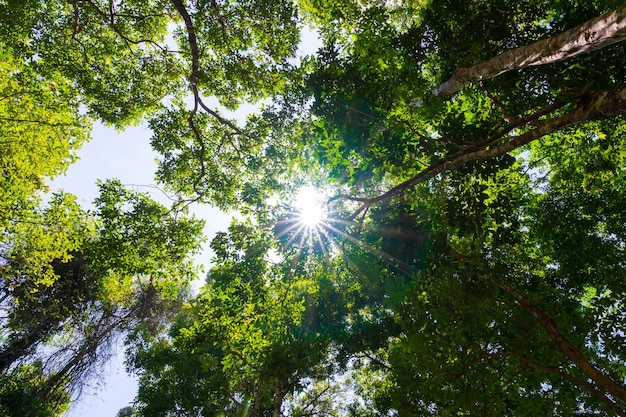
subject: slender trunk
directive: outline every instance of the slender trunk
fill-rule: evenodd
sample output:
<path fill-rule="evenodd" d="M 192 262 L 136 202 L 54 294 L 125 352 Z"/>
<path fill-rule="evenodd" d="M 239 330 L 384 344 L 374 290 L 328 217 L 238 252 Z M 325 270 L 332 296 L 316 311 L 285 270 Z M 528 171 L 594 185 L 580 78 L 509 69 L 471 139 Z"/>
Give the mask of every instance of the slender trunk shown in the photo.
<path fill-rule="evenodd" d="M 595 51 L 626 39 L 626 4 L 617 9 L 604 14 L 550 38 L 541 40 L 531 44 L 508 51 L 484 62 L 470 67 L 457 69 L 452 77 L 435 89 L 434 94 L 450 95 L 458 91 L 470 82 L 476 80 L 483 80 L 493 78 L 508 71 L 520 69 L 531 66 L 537 66 L 561 61 L 583 53 Z"/>
<path fill-rule="evenodd" d="M 476 273 L 482 278 L 496 285 L 513 299 L 518 306 L 531 315 L 544 330 L 556 349 L 578 367 L 579 370 L 587 377 L 599 388 L 614 398 L 626 404 L 626 387 L 608 377 L 601 371 L 573 344 L 560 332 L 554 320 L 539 307 L 533 303 L 512 287 L 504 282 L 495 279 L 488 274 L 478 270 L 466 257 L 454 249 L 450 247 L 453 256 L 463 265 L 470 270 Z"/>
<path fill-rule="evenodd" d="M 18 339 L 10 339 L 8 344 L 0 352 L 0 372 L 4 372 L 8 371 L 12 364 L 14 364 L 17 360 L 26 355 L 34 343 L 38 343 L 34 339 L 32 342 L 28 339 L 23 337 Z"/>
<path fill-rule="evenodd" d="M 281 417 L 281 410 L 283 401 L 285 394 L 283 387 L 283 385 L 280 380 L 276 377 L 275 382 L 274 396 L 273 409 L 273 417 Z"/>
<path fill-rule="evenodd" d="M 546 333 L 556 348 L 560 352 L 578 367 L 580 371 L 593 381 L 596 385 L 614 398 L 626 404 L 626 387 L 617 383 L 603 373 L 592 364 L 587 357 L 560 332 L 554 320 L 538 307 L 512 287 L 500 281 L 497 285 L 517 302 L 520 307 L 534 317 Z"/>
<path fill-rule="evenodd" d="M 51 375 L 46 382 L 45 388 L 39 392 L 40 398 L 45 398 L 60 387 L 69 385 L 81 375 L 83 371 L 93 365 L 97 352 L 103 345 L 107 339 L 111 337 L 116 329 L 120 329 L 122 325 L 128 319 L 129 313 L 121 317 L 115 317 L 108 315 L 101 317 L 93 333 L 86 337 L 79 349 L 61 369 Z"/>
<path fill-rule="evenodd" d="M 16 337 L 13 335 L 9 337 L 7 343 L 0 352 L 0 372 L 6 372 L 16 362 L 33 351 L 36 347 L 50 336 L 57 328 L 59 324 L 57 320 L 51 319 L 44 321 L 38 322 L 36 327 Z"/>

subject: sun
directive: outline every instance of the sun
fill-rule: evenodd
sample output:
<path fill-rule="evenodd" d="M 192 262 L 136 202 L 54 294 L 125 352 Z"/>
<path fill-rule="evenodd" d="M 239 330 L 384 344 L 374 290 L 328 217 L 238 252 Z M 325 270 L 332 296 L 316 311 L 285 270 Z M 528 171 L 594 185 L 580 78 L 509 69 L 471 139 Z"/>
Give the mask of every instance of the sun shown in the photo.
<path fill-rule="evenodd" d="M 276 223 L 277 238 L 284 238 L 287 245 L 294 243 L 303 251 L 311 250 L 317 252 L 318 249 L 326 254 L 329 252 L 333 234 L 336 229 L 334 225 L 338 220 L 333 218 L 333 211 L 330 210 L 328 194 L 325 190 L 309 184 L 295 189 L 289 200 L 281 205 L 283 209 L 280 220 Z"/>
<path fill-rule="evenodd" d="M 323 223 L 327 216 L 327 208 L 322 193 L 313 186 L 305 186 L 300 189 L 295 197 L 294 203 L 294 207 L 297 211 L 298 219 L 301 224 L 309 228 L 314 228 Z"/>

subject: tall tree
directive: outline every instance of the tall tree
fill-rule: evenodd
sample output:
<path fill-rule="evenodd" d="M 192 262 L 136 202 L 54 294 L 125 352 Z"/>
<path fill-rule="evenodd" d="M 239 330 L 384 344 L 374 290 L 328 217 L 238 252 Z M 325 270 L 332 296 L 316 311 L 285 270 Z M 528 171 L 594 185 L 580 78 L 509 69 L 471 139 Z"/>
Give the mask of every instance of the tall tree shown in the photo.
<path fill-rule="evenodd" d="M 65 100 L 85 104 L 89 114 L 120 127 L 147 117 L 154 134 L 151 144 L 161 154 L 158 178 L 181 197 L 178 208 L 192 200 L 240 210 L 255 217 L 255 223 L 236 225 L 213 241 L 216 263 L 202 292 L 179 316 L 169 336 L 146 334 L 133 318 L 143 292 L 133 293 L 133 282 L 173 298 L 181 286 L 161 277 L 179 276 L 182 254 L 156 243 L 169 230 L 188 248 L 184 228 L 153 220 L 169 217 L 161 210 L 110 186 L 100 201 L 105 209 L 96 247 L 81 239 L 61 241 L 62 264 L 78 249 L 88 247 L 87 271 L 102 279 L 110 309 L 86 308 L 88 320 L 76 333 L 103 334 L 118 319 L 137 329 L 129 341 L 130 363 L 142 377 L 137 407 L 125 414 L 305 413 L 316 409 L 338 414 L 358 414 L 365 403 L 377 414 L 515 415 L 533 409 L 536 414 L 625 413 L 623 354 L 623 200 L 625 86 L 623 4 L 611 0 L 587 2 L 530 0 L 407 2 L 303 2 L 159 1 L 143 3 L 83 1 L 42 3 L 31 0 L 21 9 L 7 1 L 0 8 L 4 20 L 19 10 L 18 26 L 1 25 L 0 42 L 11 46 L 12 65 L 42 81 L 58 77 L 77 90 Z M 312 227 L 295 218 L 288 200 L 275 205 L 306 182 L 325 184 L 330 191 L 327 217 Z M 38 284 L 66 292 L 55 257 L 43 257 L 40 263 L 2 264 L 15 273 L 3 282 L 19 284 L 36 271 Z M 324 397 L 330 379 L 349 374 L 361 401 L 332 409 Z M 325 46 L 314 57 L 292 62 L 302 23 L 314 22 Z M 269 101 L 244 124 L 230 119 L 207 99 L 212 94 L 224 108 L 234 109 L 244 101 Z M 76 363 L 70 359 L 48 376 L 57 385 Z M 283 259 L 272 266 L 265 256 L 271 246 Z M 95 339 L 79 338 L 78 352 L 87 352 Z M 47 306 L 56 312 L 55 295 L 42 290 Z M 17 237 L 10 250 L 27 249 Z M 142 210 L 124 212 L 124 203 Z M 9 357 L 9 371 L 20 371 Z M 106 257 L 122 248 L 123 257 Z M 42 340 L 49 336 L 33 325 Z"/>
<path fill-rule="evenodd" d="M 57 195 L 46 210 L 32 213 L 31 217 L 17 221 L 5 243 L 2 270 L 3 341 L 0 347 L 0 371 L 4 378 L 18 378 L 39 363 L 45 364 L 39 371 L 43 380 L 33 393 L 44 404 L 61 404 L 67 400 L 67 391 L 77 391 L 90 372 L 109 356 L 109 348 L 117 337 L 132 328 L 140 325 L 153 332 L 158 331 L 161 321 L 184 293 L 197 272 L 190 259 L 197 249 L 201 239 L 202 223 L 181 213 L 172 211 L 150 199 L 147 195 L 127 190 L 117 181 L 101 183 L 101 192 L 93 215 L 79 209 L 72 197 Z"/>
<path fill-rule="evenodd" d="M 311 338 L 307 330 L 304 317 L 307 306 L 315 292 L 315 284 L 309 280 L 294 285 L 286 278 L 284 265 L 269 265 L 266 259 L 269 240 L 267 232 L 257 233 L 249 223 L 232 223 L 228 233 L 219 233 L 211 244 L 216 254 L 216 264 L 207 276 L 207 284 L 200 295 L 180 314 L 170 332 L 170 337 L 153 339 L 138 334 L 129 345 L 131 368 L 140 374 L 140 386 L 136 411 L 137 415 L 199 415 L 221 415 L 239 413 L 255 416 L 271 415 L 280 416 L 285 397 L 297 390 L 301 381 L 308 376 L 320 371 L 316 366 L 326 354 L 328 339 Z"/>
<path fill-rule="evenodd" d="M 287 260 L 291 286 L 332 281 L 335 291 L 321 292 L 315 302 L 334 317 L 329 327 L 307 309 L 301 327 L 321 341 L 328 336 L 333 355 L 317 355 L 318 364 L 339 374 L 351 370 L 357 391 L 376 413 L 424 414 L 515 415 L 526 409 L 541 414 L 607 413 L 624 416 L 624 378 L 619 351 L 622 308 L 620 280 L 623 261 L 620 216 L 623 125 L 626 97 L 621 25 L 623 6 L 612 2 L 577 3 L 528 0 L 523 2 L 439 2 L 426 5 L 340 2 L 322 11 L 319 3 L 303 2 L 304 13 L 317 23 L 325 44 L 316 56 L 302 63 L 307 82 L 288 82 L 252 126 L 261 127 L 260 149 L 270 150 L 282 140 L 293 144 L 291 179 L 280 172 L 271 185 L 279 189 L 293 186 L 305 175 L 337 192 L 328 202 L 329 216 L 313 231 L 284 220 L 292 215 L 288 204 L 257 209 L 261 225 L 277 221 L 278 251 L 302 254 Z M 301 402 L 317 397 L 325 411 L 347 414 L 363 408 L 324 406 L 325 374 L 307 392 L 295 392 L 282 412 L 305 413 L 316 408 Z M 596 30 L 613 17 L 618 28 L 598 44 L 590 38 L 578 46 L 588 54 L 546 50 L 528 62 L 529 53 L 548 43 L 569 46 L 573 37 Z M 467 84 L 470 78 L 454 83 L 465 87 L 452 97 L 435 92 L 457 67 L 481 70 L 480 82 Z M 166 180 L 188 195 L 201 190 L 180 170 Z M 238 360 L 239 376 L 266 351 L 249 347 Z M 230 159 L 222 169 L 253 170 L 262 183 L 268 173 Z M 230 323 L 242 314 L 217 315 L 225 305 L 218 303 L 209 315 L 218 323 Z M 266 323 L 277 315 L 254 308 L 247 323 Z M 224 182 L 204 182 L 206 197 L 221 192 Z M 262 300 L 267 288 L 243 286 Z M 215 327 L 194 335 L 221 334 Z M 365 382 L 375 374 L 379 389 Z M 271 376 L 277 364 L 260 372 Z M 281 158 L 284 154 L 267 152 L 266 157 Z M 281 337 L 264 339 L 269 347 Z M 493 62 L 506 62 L 492 72 Z M 199 318 L 191 328 L 202 328 Z M 248 200 L 264 206 L 264 200 Z"/>
<path fill-rule="evenodd" d="M 345 190 L 331 200 L 348 212 L 347 219 L 356 221 L 351 237 L 363 240 L 363 231 L 381 224 L 373 207 L 409 202 L 413 210 L 432 213 L 437 239 L 425 267 L 415 272 L 404 301 L 394 308 L 398 323 L 409 326 L 397 334 L 385 372 L 391 378 L 390 391 L 380 393 L 380 403 L 406 414 L 417 409 L 426 414 L 514 415 L 533 401 L 536 407 L 568 414 L 586 410 L 624 415 L 624 384 L 617 357 L 610 361 L 595 330 L 585 326 L 588 311 L 576 306 L 588 303 L 590 275 L 583 268 L 570 271 L 565 262 L 551 260 L 553 253 L 539 236 L 563 215 L 570 227 L 555 244 L 564 249 L 565 242 L 584 242 L 594 234 L 572 220 L 587 203 L 559 204 L 563 212 L 551 212 L 551 223 L 524 223 L 539 219 L 543 192 L 556 197 L 555 181 L 580 181 L 571 169 L 585 171 L 588 163 L 576 158 L 563 166 L 552 155 L 584 151 L 580 143 L 602 138 L 620 149 L 624 107 L 624 74 L 618 61 L 624 47 L 615 44 L 591 56 L 570 57 L 575 63 L 547 66 L 531 71 L 508 74 L 468 87 L 452 99 L 432 96 L 450 62 L 464 64 L 491 51 L 486 45 L 502 48 L 519 42 L 518 32 L 501 29 L 526 24 L 529 37 L 559 25 L 558 19 L 550 20 L 552 10 L 544 10 L 544 21 L 535 20 L 542 2 L 529 2 L 526 16 L 500 4 L 483 10 L 474 5 L 434 5 L 425 10 L 417 27 L 396 30 L 386 10 L 368 10 L 351 40 L 329 39 L 334 43 L 321 57 L 310 84 L 315 98 L 311 113 L 318 140 L 315 151 L 323 168 L 332 173 Z M 599 235 L 591 246 L 607 249 L 588 269 L 615 271 L 621 260 L 618 240 L 608 243 L 614 234 L 603 224 L 589 224 Z M 423 88 L 402 85 L 381 90 L 381 85 L 409 73 L 417 57 Z M 543 182 L 532 185 L 528 173 L 537 161 L 542 161 Z M 529 49 L 522 47 L 500 55 L 515 63 Z M 585 174 L 585 183 L 601 182 L 596 173 Z M 612 97 L 600 114 L 585 113 L 603 107 L 603 97 Z M 621 163 L 613 159 L 606 169 L 620 170 Z M 481 24 L 484 30 L 464 33 L 475 23 Z M 593 77 L 578 71 L 578 67 L 593 68 Z M 407 111 L 406 105 L 416 94 L 415 109 Z M 594 275 L 604 287 L 613 279 Z M 597 157 L 605 167 L 606 154 L 598 149 Z M 469 388 L 483 386 L 484 397 Z M 373 45 L 390 45 L 377 53 Z M 608 190 L 614 182 L 603 183 L 600 189 Z M 487 47 L 481 50 L 474 47 L 476 40 Z M 464 50 L 468 53 L 451 55 L 450 50 Z M 410 40 L 421 43 L 419 48 L 411 45 Z M 382 248 L 382 240 L 371 249 Z M 600 59 L 602 67 L 590 62 Z M 600 124 L 591 121 L 611 119 Z"/>

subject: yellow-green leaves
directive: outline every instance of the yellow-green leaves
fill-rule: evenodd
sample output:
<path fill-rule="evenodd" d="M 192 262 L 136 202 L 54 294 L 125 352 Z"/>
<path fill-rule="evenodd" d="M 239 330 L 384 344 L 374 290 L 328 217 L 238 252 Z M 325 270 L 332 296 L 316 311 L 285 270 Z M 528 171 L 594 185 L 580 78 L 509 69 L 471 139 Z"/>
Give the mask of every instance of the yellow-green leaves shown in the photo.
<path fill-rule="evenodd" d="M 132 278 L 142 277 L 158 288 L 166 297 L 175 298 L 181 290 L 186 288 L 199 271 L 192 263 L 191 258 L 197 251 L 201 240 L 203 223 L 195 218 L 173 211 L 154 201 L 148 195 L 131 191 L 123 187 L 119 181 L 111 180 L 100 184 L 100 195 L 96 201 L 98 232 L 88 246 L 88 252 L 93 262 L 93 271 L 103 276 L 112 275 L 123 281 Z"/>
<path fill-rule="evenodd" d="M 2 268 L 6 287 L 10 288 L 22 282 L 26 275 L 29 291 L 23 295 L 28 297 L 28 292 L 35 293 L 46 287 L 53 286 L 57 277 L 51 265 L 52 261 L 68 262 L 73 258 L 72 252 L 79 251 L 94 229 L 91 221 L 80 208 L 76 202 L 74 196 L 66 194 L 54 194 L 47 207 L 41 207 L 35 198 L 30 200 L 30 211 L 12 219 L 3 230 L 3 245 L 5 245 L 2 256 L 7 262 Z M 15 300 L 16 304 L 20 302 L 19 298 Z"/>
<path fill-rule="evenodd" d="M 78 114 L 76 100 L 71 85 L 57 74 L 52 74 L 48 77 L 42 77 L 33 69 L 23 65 L 18 59 L 11 56 L 0 62 L 0 131 L 2 151 L 0 157 L 0 226 L 17 214 L 20 208 L 31 195 L 46 189 L 46 181 L 64 172 L 75 157 L 75 153 L 88 138 L 89 121 Z"/>

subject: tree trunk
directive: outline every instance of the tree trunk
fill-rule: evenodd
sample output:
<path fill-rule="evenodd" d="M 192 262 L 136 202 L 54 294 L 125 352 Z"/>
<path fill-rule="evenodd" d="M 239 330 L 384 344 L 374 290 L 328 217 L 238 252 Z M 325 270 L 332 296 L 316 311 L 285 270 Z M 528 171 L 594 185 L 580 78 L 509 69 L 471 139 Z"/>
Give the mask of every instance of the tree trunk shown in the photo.
<path fill-rule="evenodd" d="M 121 329 L 123 325 L 128 319 L 130 312 L 120 317 L 116 317 L 112 314 L 105 313 L 98 319 L 98 323 L 90 329 L 93 331 L 85 335 L 82 343 L 60 370 L 54 372 L 49 376 L 43 389 L 40 390 L 38 394 L 40 398 L 46 400 L 47 397 L 57 389 L 68 386 L 77 381 L 84 372 L 96 363 L 99 349 L 106 345 L 106 340 L 112 338 L 115 330 Z"/>
<path fill-rule="evenodd" d="M 47 339 L 51 334 L 57 330 L 59 324 L 55 318 L 50 318 L 47 320 L 38 322 L 36 328 L 28 330 L 28 333 L 17 336 L 14 335 L 10 336 L 0 352 L 0 372 L 7 372 L 12 366 L 16 362 L 33 351 L 39 344 Z"/>
<path fill-rule="evenodd" d="M 508 51 L 484 62 L 470 67 L 457 69 L 452 77 L 441 85 L 433 92 L 437 95 L 449 95 L 458 91 L 470 82 L 476 80 L 483 80 L 493 78 L 508 71 L 520 69 L 531 66 L 537 66 L 561 61 L 580 54 L 597 50 L 626 39 L 626 4 L 616 9 L 550 38 Z"/>
<path fill-rule="evenodd" d="M 0 352 L 0 373 L 7 372 L 12 365 L 19 359 L 26 355 L 31 347 L 39 341 L 37 340 L 31 340 L 24 337 L 10 340 Z"/>
<path fill-rule="evenodd" d="M 597 385 L 601 389 L 612 397 L 626 404 L 626 387 L 614 381 L 603 373 L 575 346 L 560 332 L 553 319 L 537 306 L 532 303 L 512 287 L 500 281 L 497 285 L 510 296 L 511 296 L 520 307 L 534 317 L 549 337 L 556 349 L 578 367 L 580 371 Z"/>
<path fill-rule="evenodd" d="M 283 400 L 286 393 L 281 382 L 279 378 L 275 378 L 274 398 L 272 414 L 273 417 L 281 417 L 281 412 Z"/>

